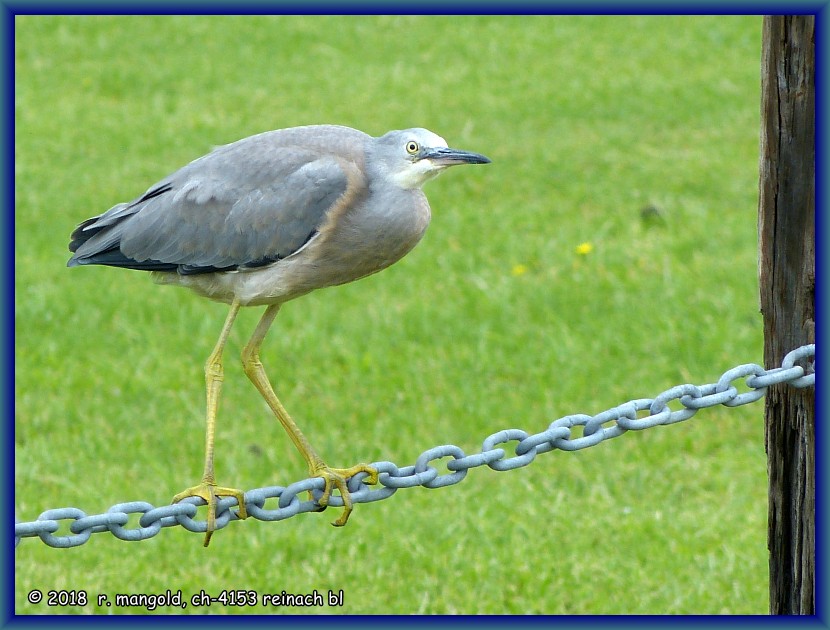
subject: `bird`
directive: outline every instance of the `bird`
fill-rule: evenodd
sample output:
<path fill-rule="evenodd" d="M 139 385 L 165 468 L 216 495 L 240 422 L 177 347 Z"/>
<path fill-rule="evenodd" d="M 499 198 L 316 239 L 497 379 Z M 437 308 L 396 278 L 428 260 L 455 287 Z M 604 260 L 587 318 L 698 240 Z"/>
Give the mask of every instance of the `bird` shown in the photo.
<path fill-rule="evenodd" d="M 204 547 L 208 546 L 215 528 L 218 497 L 236 497 L 238 519 L 248 517 L 242 490 L 217 485 L 214 464 L 214 439 L 221 388 L 224 378 L 223 351 L 241 307 L 266 307 L 241 355 L 243 369 L 308 464 L 310 476 L 324 479 L 324 489 L 316 504 L 324 511 L 335 488 L 339 492 L 345 509 L 332 525 L 345 526 L 354 507 L 346 481 L 359 473 L 365 473 L 365 483 L 378 483 L 378 470 L 362 463 L 348 468 L 330 468 L 315 450 L 275 394 L 260 359 L 260 347 L 282 304 L 318 289 L 348 283 L 380 271 L 401 259 L 420 241 L 431 219 L 431 209 L 421 186 L 453 165 L 490 163 L 490 159 L 478 153 L 450 148 L 442 137 L 424 128 L 394 130 L 376 137 L 353 128 L 336 125 L 310 125 L 263 132 L 217 147 L 149 187 L 143 194 L 80 223 L 70 235 L 68 267 L 100 265 L 151 272 L 156 283 L 185 287 L 197 294 L 230 307 L 216 343 L 205 364 L 206 418 L 205 464 L 201 482 L 173 496 L 173 504 L 189 497 L 200 497 L 208 506 Z"/>

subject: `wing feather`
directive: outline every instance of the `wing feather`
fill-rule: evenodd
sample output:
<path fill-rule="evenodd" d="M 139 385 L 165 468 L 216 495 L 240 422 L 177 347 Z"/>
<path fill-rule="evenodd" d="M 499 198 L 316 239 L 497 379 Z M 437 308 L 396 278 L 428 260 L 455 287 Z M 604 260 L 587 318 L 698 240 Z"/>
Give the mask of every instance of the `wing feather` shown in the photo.
<path fill-rule="evenodd" d="M 354 171 L 363 160 L 363 149 L 367 135 L 351 129 L 332 146 L 330 134 L 322 127 L 308 127 L 260 134 L 216 149 L 211 153 L 194 161 L 152 187 L 131 203 L 119 204 L 108 211 L 81 224 L 72 234 L 70 266 L 81 264 L 103 264 L 141 269 L 178 270 L 182 273 L 198 273 L 260 265 L 289 256 L 303 246 L 320 228 L 328 212 L 346 192 Z"/>

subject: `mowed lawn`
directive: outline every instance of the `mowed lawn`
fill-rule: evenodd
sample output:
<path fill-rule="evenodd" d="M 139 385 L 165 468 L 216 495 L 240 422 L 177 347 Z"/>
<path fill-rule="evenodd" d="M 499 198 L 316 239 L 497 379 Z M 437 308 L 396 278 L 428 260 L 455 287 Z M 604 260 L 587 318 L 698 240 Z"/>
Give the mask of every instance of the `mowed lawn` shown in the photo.
<path fill-rule="evenodd" d="M 311 123 L 338 123 L 379 135 L 390 129 L 426 126 L 456 147 L 488 154 L 492 165 L 456 168 L 426 186 L 434 217 L 422 243 L 399 264 L 366 280 L 313 293 L 282 308 L 261 355 L 281 400 L 332 466 L 388 460 L 403 468 L 432 446 L 452 443 L 474 454 L 488 435 L 512 427 L 535 433 L 567 414 L 595 414 L 634 398 L 650 398 L 679 383 L 713 383 L 728 367 L 763 360 L 756 255 L 761 17 L 507 17 L 306 16 L 270 17 L 21 17 L 16 18 L 15 101 L 15 517 L 28 522 L 47 509 L 72 506 L 94 515 L 127 500 L 163 505 L 202 475 L 204 439 L 204 365 L 228 309 L 175 288 L 157 286 L 142 272 L 98 267 L 66 269 L 68 236 L 78 222 L 142 193 L 157 180 L 216 146 L 265 130 Z M 81 547 L 63 551 L 26 538 L 15 551 L 16 612 L 25 614 L 522 613 L 542 614 L 767 613 L 768 605 L 763 404 L 704 410 L 686 423 L 634 432 L 578 453 L 554 451 L 511 473 L 478 468 L 450 489 L 403 489 L 388 500 L 357 506 L 347 527 L 334 530 L 335 508 L 270 524 L 250 519 L 217 532 L 206 550 L 201 537 L 176 526 L 136 544 L 98 533 Z M 217 482 L 247 490 L 305 479 L 304 463 L 242 372 L 237 358 L 262 309 L 243 311 L 228 343 L 216 452 Z M 168 591 L 190 595 L 240 589 L 265 594 L 343 591 L 343 607 L 214 606 L 148 609 L 97 606 L 98 595 Z M 91 603 L 64 609 L 26 601 L 32 589 L 84 591 Z"/>

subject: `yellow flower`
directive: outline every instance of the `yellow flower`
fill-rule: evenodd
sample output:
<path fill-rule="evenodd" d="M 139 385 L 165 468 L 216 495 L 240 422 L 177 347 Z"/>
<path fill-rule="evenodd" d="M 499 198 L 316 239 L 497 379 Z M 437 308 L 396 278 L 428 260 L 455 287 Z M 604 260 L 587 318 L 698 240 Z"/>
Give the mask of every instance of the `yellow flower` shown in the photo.
<path fill-rule="evenodd" d="M 579 255 L 587 255 L 592 252 L 593 248 L 593 244 L 589 242 L 583 242 L 577 246 L 575 251 Z"/>
<path fill-rule="evenodd" d="M 520 276 L 528 272 L 528 267 L 523 264 L 517 264 L 513 266 L 511 271 L 513 276 Z"/>

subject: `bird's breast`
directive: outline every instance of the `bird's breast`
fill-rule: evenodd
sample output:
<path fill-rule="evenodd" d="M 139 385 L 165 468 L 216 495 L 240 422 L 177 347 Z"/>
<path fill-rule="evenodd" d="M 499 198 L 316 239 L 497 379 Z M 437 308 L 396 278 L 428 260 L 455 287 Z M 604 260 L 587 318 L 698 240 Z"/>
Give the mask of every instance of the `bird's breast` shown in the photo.
<path fill-rule="evenodd" d="M 397 203 L 371 203 L 357 204 L 323 228 L 315 250 L 309 252 L 308 260 L 326 280 L 327 285 L 349 282 L 381 270 L 395 263 L 408 253 L 421 240 L 430 220 L 430 210 L 426 199 L 420 191 L 411 191 L 418 194 L 401 195 Z"/>
<path fill-rule="evenodd" d="M 327 218 L 317 234 L 298 252 L 267 267 L 239 273 L 233 280 L 227 279 L 237 297 L 243 304 L 256 305 L 284 302 L 320 288 L 347 283 L 380 271 L 400 260 L 420 241 L 430 221 L 430 209 L 425 197 L 420 191 L 410 191 L 416 194 L 402 195 L 397 204 L 357 203 L 337 216 Z M 215 278 L 222 285 L 225 278 Z"/>
<path fill-rule="evenodd" d="M 364 267 L 377 271 L 391 265 L 405 255 L 421 240 L 430 220 L 430 209 L 427 201 L 421 190 L 403 191 L 393 199 L 366 202 L 343 214 L 338 229 L 333 229 L 330 235 L 330 250 L 349 259 L 349 263 L 357 269 Z"/>

